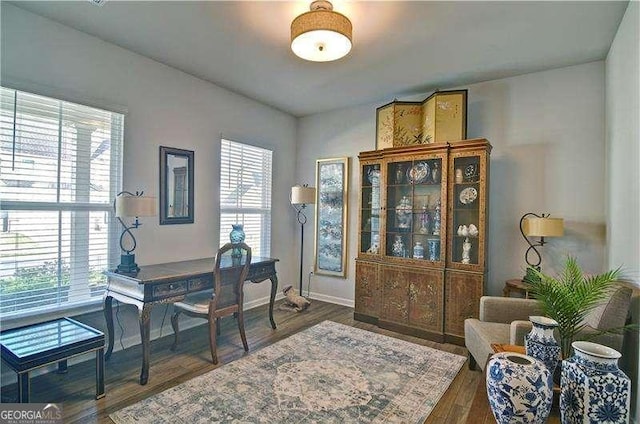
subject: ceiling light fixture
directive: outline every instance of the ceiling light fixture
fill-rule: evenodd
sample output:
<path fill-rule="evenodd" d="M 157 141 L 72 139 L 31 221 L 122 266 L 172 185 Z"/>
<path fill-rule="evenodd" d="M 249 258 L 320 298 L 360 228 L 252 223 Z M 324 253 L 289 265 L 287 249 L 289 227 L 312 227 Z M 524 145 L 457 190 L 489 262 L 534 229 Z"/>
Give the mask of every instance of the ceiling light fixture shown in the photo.
<path fill-rule="evenodd" d="M 324 0 L 314 0 L 310 6 L 310 11 L 296 17 L 291 24 L 291 49 L 299 57 L 306 60 L 318 62 L 334 61 L 343 57 L 348 54 L 352 46 L 352 24 L 347 17 L 334 11 L 331 2 Z"/>

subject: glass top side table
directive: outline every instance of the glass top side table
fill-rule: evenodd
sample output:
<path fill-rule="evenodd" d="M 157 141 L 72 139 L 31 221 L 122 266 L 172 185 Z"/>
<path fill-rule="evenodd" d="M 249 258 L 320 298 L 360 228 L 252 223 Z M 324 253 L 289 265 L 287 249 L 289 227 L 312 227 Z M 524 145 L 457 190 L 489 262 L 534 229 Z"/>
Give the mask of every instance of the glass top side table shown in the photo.
<path fill-rule="evenodd" d="M 0 335 L 0 350 L 2 359 L 18 374 L 19 403 L 29 403 L 29 372 L 37 368 L 56 363 L 58 364 L 58 372 L 66 372 L 68 359 L 75 356 L 96 351 L 96 400 L 104 396 L 104 352 L 105 338 L 103 333 L 91 327 L 69 318 L 63 318 L 4 331 Z"/>

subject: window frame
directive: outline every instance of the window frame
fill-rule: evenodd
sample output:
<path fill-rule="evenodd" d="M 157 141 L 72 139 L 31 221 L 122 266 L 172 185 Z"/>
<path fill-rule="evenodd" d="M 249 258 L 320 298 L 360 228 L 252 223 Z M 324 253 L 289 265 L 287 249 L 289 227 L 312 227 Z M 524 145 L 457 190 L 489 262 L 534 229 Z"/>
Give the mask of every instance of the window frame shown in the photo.
<path fill-rule="evenodd" d="M 61 214 L 72 212 L 104 212 L 108 218 L 105 223 L 106 227 L 106 246 L 107 268 L 113 268 L 118 260 L 120 252 L 119 243 L 120 230 L 118 221 L 114 217 L 112 200 L 118 192 L 122 191 L 123 183 L 123 163 L 124 131 L 126 115 L 126 109 L 118 107 L 105 107 L 94 102 L 78 100 L 58 95 L 55 90 L 45 88 L 39 92 L 10 84 L 2 83 L 0 89 L 14 91 L 17 95 L 24 94 L 42 97 L 63 104 L 70 104 L 74 107 L 97 109 L 101 112 L 118 115 L 118 132 L 110 134 L 110 154 L 115 155 L 115 161 L 109 165 L 109 177 L 108 202 L 91 201 L 85 202 L 71 201 L 62 198 L 60 186 L 64 184 L 58 176 L 57 182 L 58 186 L 56 200 L 49 201 L 2 200 L 2 211 L 29 211 L 38 212 L 43 211 L 55 213 L 61 220 Z M 28 309 L 24 309 L 1 315 L 2 328 L 6 329 L 45 321 L 71 315 L 77 315 L 102 310 L 103 295 L 92 295 L 86 298 L 74 298 L 65 302 Z M 76 157 L 72 162 L 61 160 L 58 152 L 58 174 L 60 167 L 71 165 L 75 171 L 78 162 Z M 55 234 L 59 246 L 65 235 L 64 230 L 58 227 L 50 233 Z M 59 247 L 54 254 L 59 261 L 61 257 Z M 60 149 L 62 137 L 59 133 L 57 142 Z M 62 114 L 58 119 L 58 125 L 62 125 Z M 104 289 L 106 285 L 106 280 L 104 285 L 96 286 Z M 82 248 L 89 250 L 89 243 Z M 56 278 L 62 278 L 59 270 Z M 87 234 L 87 243 L 91 240 Z"/>
<path fill-rule="evenodd" d="M 232 228 L 223 228 L 223 215 L 228 214 L 234 214 L 238 216 L 242 216 L 246 214 L 260 215 L 260 243 L 259 250 L 254 246 L 249 246 L 253 248 L 252 256 L 270 257 L 271 253 L 273 213 L 273 150 L 243 142 L 239 142 L 222 136 L 220 146 L 220 164 L 219 187 L 219 219 L 220 247 L 229 241 L 229 233 Z M 259 150 L 263 151 L 263 155 L 268 152 L 269 159 L 268 163 L 262 162 L 263 170 L 266 165 L 268 168 L 268 187 L 262 187 L 262 194 L 261 199 L 264 204 L 268 199 L 268 207 L 232 207 L 224 206 L 222 201 L 223 191 L 223 184 L 225 181 L 223 174 L 224 163 L 223 165 L 224 155 L 225 143 L 229 143 L 233 146 L 234 144 L 241 149 L 245 148 Z M 266 237 L 264 235 L 266 225 L 268 230 Z M 264 171 L 261 175 L 267 175 Z M 247 233 L 247 227 L 243 230 Z"/>

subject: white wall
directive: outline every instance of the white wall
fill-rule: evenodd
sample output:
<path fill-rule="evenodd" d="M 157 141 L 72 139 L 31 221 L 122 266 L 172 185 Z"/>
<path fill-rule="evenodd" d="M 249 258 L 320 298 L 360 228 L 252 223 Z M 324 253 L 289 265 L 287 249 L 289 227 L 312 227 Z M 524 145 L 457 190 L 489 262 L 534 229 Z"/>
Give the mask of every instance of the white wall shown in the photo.
<path fill-rule="evenodd" d="M 195 150 L 195 220 L 194 224 L 160 226 L 158 218 L 141 218 L 142 225 L 136 232 L 137 241 L 136 258 L 140 265 L 214 256 L 219 244 L 219 213 L 218 193 L 220 136 L 273 150 L 273 187 L 272 256 L 280 258 L 277 267 L 281 283 L 297 281 L 295 251 L 291 243 L 282 242 L 295 236 L 295 216 L 289 204 L 288 191 L 294 183 L 294 171 L 290 164 L 295 162 L 296 148 L 296 118 L 109 43 L 2 2 L 1 41 L 1 70 L 2 84 L 25 90 L 106 108 L 126 109 L 124 141 L 124 190 L 144 190 L 146 194 L 157 195 L 159 182 L 159 145 Z M 139 343 L 137 319 L 132 307 L 122 308 L 120 318 L 126 325 L 125 344 Z M 247 287 L 245 300 L 249 306 L 268 301 L 269 282 Z M 157 334 L 164 307 L 153 312 L 153 334 Z M 85 319 L 100 328 L 104 320 L 99 313 Z M 172 333 L 165 322 L 164 335 Z M 116 341 L 120 333 L 116 328 Z"/>
<path fill-rule="evenodd" d="M 607 262 L 609 267 L 623 266 L 623 277 L 636 286 L 640 286 L 640 173 L 639 168 L 640 160 L 640 3 L 630 2 L 611 47 L 606 62 L 606 96 L 607 174 L 608 178 L 607 193 L 607 223 L 608 227 L 607 240 Z M 626 341 L 623 356 L 624 365 L 635 382 L 634 386 L 635 422 L 640 422 L 640 397 L 637 390 L 640 377 L 640 362 L 638 333 L 634 332 Z M 635 324 L 640 321 L 640 307 L 636 299 L 633 310 Z"/>
<path fill-rule="evenodd" d="M 575 255 L 588 273 L 603 270 L 605 226 L 604 203 L 605 171 L 603 158 L 605 153 L 604 130 L 604 61 L 587 64 L 464 86 L 469 89 L 468 104 L 468 138 L 487 138 L 492 144 L 488 255 L 489 261 L 488 294 L 500 294 L 505 280 L 523 275 L 525 243 L 518 229 L 519 218 L 526 212 L 548 213 L 565 219 L 565 237 L 552 239 L 542 249 L 544 271 L 553 272 L 559 269 L 567 253 Z M 298 180 L 314 182 L 314 161 L 319 158 L 346 156 L 352 157 L 351 188 L 349 199 L 349 267 L 347 280 L 319 276 L 312 277 L 312 291 L 318 297 L 339 297 L 347 304 L 354 301 L 354 259 L 357 255 L 357 212 L 359 183 L 357 152 L 375 149 L 375 108 L 384 102 L 308 116 L 299 123 Z M 305 269 L 313 263 L 313 240 L 309 240 L 305 247 Z M 405 100 L 423 100 L 429 93 Z"/>
<path fill-rule="evenodd" d="M 212 256 L 219 242 L 217 188 L 220 135 L 274 150 L 273 240 L 295 240 L 272 244 L 272 255 L 281 259 L 278 268 L 281 284 L 297 281 L 299 230 L 288 202 L 288 189 L 294 182 L 315 184 L 315 159 L 348 156 L 351 160 L 347 280 L 313 275 L 311 288 L 314 296 L 352 305 L 354 293 L 354 258 L 357 254 L 358 152 L 375 149 L 375 108 L 387 101 L 310 116 L 297 121 L 293 117 L 123 49 L 2 2 L 1 49 L 1 83 L 100 107 L 126 108 L 124 177 L 126 189 L 158 194 L 158 145 L 195 150 L 195 224 L 159 227 L 157 219 L 144 219 L 136 234 L 139 242 L 137 257 L 139 264 Z M 493 143 L 490 201 L 489 272 L 488 293 L 499 294 L 505 279 L 521 276 L 525 246 L 517 227 L 520 216 L 527 211 L 550 213 L 565 218 L 566 236 L 552 240 L 542 249 L 544 270 L 557 270 L 567 252 L 576 255 L 587 272 L 600 272 L 605 266 L 605 206 L 609 201 L 607 266 L 625 265 L 630 279 L 638 283 L 640 224 L 629 224 L 638 218 L 638 194 L 638 3 L 632 1 L 607 59 L 607 132 L 609 144 L 605 152 L 605 64 L 598 62 L 465 86 L 469 89 L 468 138 L 485 137 Z M 129 308 L 120 312 L 126 329 L 125 345 L 138 342 L 135 316 Z M 268 295 L 268 285 L 249 287 L 246 302 L 260 303 Z M 305 245 L 305 276 L 313 262 L 313 238 L 308 236 Z M 99 327 L 102 320 L 98 313 L 85 317 L 88 322 Z M 159 307 L 153 316 L 155 334 L 164 309 Z M 313 234 L 313 212 L 306 231 Z M 609 191 L 605 197 L 606 178 L 610 178 Z M 296 153 L 296 124 L 300 143 Z M 609 167 L 605 176 L 605 153 Z M 412 99 L 424 99 L 429 92 Z M 637 230 L 630 236 L 629 226 Z"/>

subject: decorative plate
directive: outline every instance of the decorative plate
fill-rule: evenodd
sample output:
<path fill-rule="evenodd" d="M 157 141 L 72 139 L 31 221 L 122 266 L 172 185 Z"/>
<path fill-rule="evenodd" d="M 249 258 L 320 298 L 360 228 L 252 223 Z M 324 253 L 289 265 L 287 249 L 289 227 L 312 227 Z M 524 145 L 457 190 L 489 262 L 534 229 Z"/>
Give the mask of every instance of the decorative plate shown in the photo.
<path fill-rule="evenodd" d="M 478 193 L 475 187 L 467 187 L 460 192 L 459 198 L 461 203 L 464 204 L 470 204 L 476 200 Z"/>
<path fill-rule="evenodd" d="M 424 182 L 430 174 L 430 168 L 426 162 L 421 162 L 416 164 L 407 171 L 407 178 L 411 184 L 418 184 Z"/>

